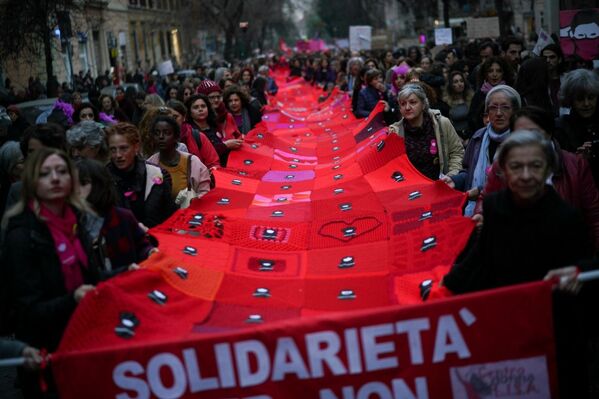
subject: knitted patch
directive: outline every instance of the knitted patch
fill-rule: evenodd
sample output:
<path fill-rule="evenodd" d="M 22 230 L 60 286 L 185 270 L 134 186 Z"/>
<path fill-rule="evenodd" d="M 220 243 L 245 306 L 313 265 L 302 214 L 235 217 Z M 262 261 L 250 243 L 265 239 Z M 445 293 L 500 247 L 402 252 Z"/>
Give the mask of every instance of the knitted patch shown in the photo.
<path fill-rule="evenodd" d="M 314 249 L 307 252 L 307 261 L 306 276 L 329 276 L 338 278 L 355 277 L 363 274 L 380 273 L 386 272 L 390 270 L 388 257 L 389 247 L 389 241 L 384 241 L 331 248 L 319 249 Z"/>
<path fill-rule="evenodd" d="M 305 287 L 305 307 L 311 309 L 334 311 L 345 311 L 390 305 L 396 303 L 395 299 L 392 294 L 392 287 L 387 274 L 379 274 L 363 275 L 358 277 L 341 279 L 335 278 L 306 278 Z"/>
<path fill-rule="evenodd" d="M 284 309 L 302 307 L 304 303 L 304 280 L 296 278 L 279 278 L 275 280 L 257 277 L 234 274 L 229 274 L 224 279 L 218 294 L 216 301 L 220 303 L 236 304 L 243 303 L 250 306 L 261 307 L 265 306 Z"/>
<path fill-rule="evenodd" d="M 309 238 L 310 242 L 309 249 L 316 248 L 339 247 L 351 243 L 352 245 L 356 244 L 386 240 L 388 236 L 386 216 L 379 212 L 378 214 L 356 215 L 346 218 L 340 217 L 323 221 L 317 220 L 313 222 Z"/>
<path fill-rule="evenodd" d="M 192 331 L 196 333 L 210 333 L 229 332 L 237 330 L 253 328 L 260 325 L 299 317 L 299 308 L 292 308 L 282 309 L 271 307 L 266 304 L 259 307 L 244 305 L 236 305 L 216 302 L 208 317 L 202 322 L 194 325 Z"/>

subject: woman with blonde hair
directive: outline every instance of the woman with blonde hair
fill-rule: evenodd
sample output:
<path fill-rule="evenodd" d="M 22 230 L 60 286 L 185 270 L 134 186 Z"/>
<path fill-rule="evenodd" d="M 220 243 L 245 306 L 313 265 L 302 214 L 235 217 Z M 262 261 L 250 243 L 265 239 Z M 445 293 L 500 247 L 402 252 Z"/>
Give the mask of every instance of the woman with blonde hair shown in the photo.
<path fill-rule="evenodd" d="M 72 162 L 63 151 L 51 148 L 42 148 L 28 156 L 22 177 L 23 185 L 20 201 L 6 213 L 2 222 L 4 237 L 2 248 L 2 294 L 9 302 L 10 325 L 14 326 L 15 337 L 35 347 L 45 348 L 50 352 L 55 351 L 70 318 L 78 304 L 89 292 L 93 291 L 100 277 L 101 258 L 94 248 L 101 224 L 97 223 L 97 218 L 80 198 L 77 174 Z M 39 375 L 22 371 L 20 375 L 21 383 L 26 398 L 39 396 Z"/>

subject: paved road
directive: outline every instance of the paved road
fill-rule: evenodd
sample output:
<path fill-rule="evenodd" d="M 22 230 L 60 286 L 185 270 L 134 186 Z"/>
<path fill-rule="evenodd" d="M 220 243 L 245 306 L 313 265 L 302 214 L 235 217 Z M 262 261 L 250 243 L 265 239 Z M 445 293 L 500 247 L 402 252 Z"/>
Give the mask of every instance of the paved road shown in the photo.
<path fill-rule="evenodd" d="M 16 374 L 16 368 L 0 368 L 0 398 L 5 399 L 23 399 L 23 398 L 19 390 L 14 387 L 14 383 Z"/>

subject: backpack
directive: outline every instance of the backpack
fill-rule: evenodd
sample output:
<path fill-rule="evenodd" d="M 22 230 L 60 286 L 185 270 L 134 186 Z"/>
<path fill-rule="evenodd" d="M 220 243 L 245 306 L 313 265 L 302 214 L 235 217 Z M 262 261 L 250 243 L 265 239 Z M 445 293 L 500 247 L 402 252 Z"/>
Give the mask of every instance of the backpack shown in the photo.
<path fill-rule="evenodd" d="M 197 128 L 192 128 L 192 135 L 194 139 L 199 151 L 202 147 L 202 144 L 200 136 L 200 132 Z M 209 169 L 210 179 L 210 189 L 214 189 L 215 187 L 215 177 L 214 177 L 212 169 Z"/>

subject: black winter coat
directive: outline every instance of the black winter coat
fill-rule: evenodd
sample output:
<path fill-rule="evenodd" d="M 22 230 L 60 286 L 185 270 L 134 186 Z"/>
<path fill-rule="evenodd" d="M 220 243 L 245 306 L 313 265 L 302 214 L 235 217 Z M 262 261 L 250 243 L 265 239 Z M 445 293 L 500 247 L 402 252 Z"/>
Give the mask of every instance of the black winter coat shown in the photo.
<path fill-rule="evenodd" d="M 476 246 L 464 261 L 454 266 L 444 278 L 444 285 L 454 293 L 460 293 L 476 291 L 543 279 L 549 270 L 579 264 L 579 260 L 590 257 L 590 246 L 584 222 L 578 212 L 563 201 L 551 186 L 546 186 L 546 193 L 533 207 L 522 208 L 515 205 L 508 190 L 503 190 L 485 197 L 483 205 L 484 224 Z"/>
<path fill-rule="evenodd" d="M 34 347 L 45 348 L 50 352 L 56 350 L 69 320 L 77 305 L 72 292 L 68 293 L 65 287 L 60 261 L 56 253 L 53 238 L 45 223 L 37 218 L 33 212 L 27 208 L 20 214 L 10 219 L 5 233 L 2 249 L 2 263 L 3 295 L 9 302 L 14 312 L 14 325 L 16 337 Z M 99 280 L 100 260 L 94 248 L 95 233 L 102 224 L 93 216 L 76 212 L 78 221 L 78 236 L 88 257 L 88 267 L 81 267 L 84 284 L 96 284 Z"/>
<path fill-rule="evenodd" d="M 177 209 L 171 195 L 172 187 L 172 182 L 170 174 L 165 170 L 160 168 L 162 175 L 162 180 L 159 184 L 153 183 L 148 196 L 145 198 L 146 185 L 148 180 L 146 163 L 143 159 L 136 158 L 133 170 L 129 172 L 123 172 L 116 168 L 112 162 L 106 166 L 113 178 L 118 196 L 118 206 L 129 209 L 132 211 L 136 219 L 148 227 L 153 227 L 165 221 Z M 126 193 L 133 193 L 127 197 Z M 153 167 L 158 168 L 158 166 L 152 165 Z"/>

